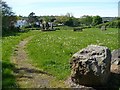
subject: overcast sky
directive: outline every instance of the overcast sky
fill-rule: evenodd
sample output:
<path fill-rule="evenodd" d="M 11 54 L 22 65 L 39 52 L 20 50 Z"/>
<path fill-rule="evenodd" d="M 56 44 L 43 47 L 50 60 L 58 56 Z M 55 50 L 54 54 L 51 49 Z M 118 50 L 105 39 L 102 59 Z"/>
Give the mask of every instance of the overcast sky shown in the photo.
<path fill-rule="evenodd" d="M 28 16 L 30 14 L 28 13 L 34 12 L 37 16 L 46 15 L 64 15 L 68 12 L 73 14 L 76 17 L 80 17 L 84 15 L 90 15 L 94 16 L 95 15 L 99 15 L 103 17 L 114 17 L 118 16 L 118 1 L 120 0 L 4 0 L 2 1 L 6 1 L 9 6 L 12 7 L 13 13 L 14 11 L 16 15 Z"/>

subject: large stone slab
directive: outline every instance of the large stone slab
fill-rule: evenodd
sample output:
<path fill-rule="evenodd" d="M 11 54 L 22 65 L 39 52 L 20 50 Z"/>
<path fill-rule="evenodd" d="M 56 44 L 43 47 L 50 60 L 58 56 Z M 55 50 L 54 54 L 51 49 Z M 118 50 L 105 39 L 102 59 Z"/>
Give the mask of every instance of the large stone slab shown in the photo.
<path fill-rule="evenodd" d="M 111 52 L 107 47 L 94 45 L 89 45 L 89 46 L 79 51 L 73 55 L 70 62 L 71 70 L 71 78 L 72 82 L 78 84 L 82 85 L 95 86 L 103 85 L 107 83 L 108 78 L 110 74 L 111 58 Z"/>

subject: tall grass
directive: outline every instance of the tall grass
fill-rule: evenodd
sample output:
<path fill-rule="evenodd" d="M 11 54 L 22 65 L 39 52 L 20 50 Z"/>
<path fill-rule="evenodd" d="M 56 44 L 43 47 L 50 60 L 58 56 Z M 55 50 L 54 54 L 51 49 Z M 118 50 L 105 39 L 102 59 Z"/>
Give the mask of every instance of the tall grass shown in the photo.
<path fill-rule="evenodd" d="M 71 30 L 64 30 L 64 27 L 62 30 L 51 32 L 42 32 L 35 36 L 27 46 L 26 52 L 27 50 L 29 55 L 29 56 L 32 60 L 35 65 L 48 72 L 52 74 L 58 78 L 56 79 L 63 79 L 63 80 L 67 78 L 70 74 L 69 60 L 72 55 L 76 52 L 85 47 L 91 44 L 101 45 L 109 47 L 111 50 L 119 48 L 118 47 L 118 30 L 116 29 L 111 29 L 113 28 L 106 30 L 108 31 L 102 31 L 99 29 L 94 28 L 86 29 L 82 32 L 75 32 Z"/>

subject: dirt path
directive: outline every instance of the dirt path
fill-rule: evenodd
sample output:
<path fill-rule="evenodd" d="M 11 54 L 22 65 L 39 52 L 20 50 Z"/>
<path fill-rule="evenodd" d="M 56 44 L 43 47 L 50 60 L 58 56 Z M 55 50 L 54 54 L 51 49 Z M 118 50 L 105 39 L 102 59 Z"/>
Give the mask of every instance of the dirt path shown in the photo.
<path fill-rule="evenodd" d="M 27 59 L 29 58 L 28 57 L 24 49 L 25 48 L 27 43 L 34 37 L 32 36 L 31 36 L 27 38 L 22 41 L 18 44 L 16 49 L 15 49 L 11 59 L 12 63 L 16 64 L 15 65 L 15 69 L 13 73 L 15 75 L 17 82 L 18 86 L 21 88 L 46 88 L 44 87 L 49 88 L 53 88 L 62 87 L 62 88 L 66 87 L 64 81 L 60 81 L 56 80 L 53 76 L 46 72 L 40 70 L 34 66 L 33 66 L 31 61 Z"/>

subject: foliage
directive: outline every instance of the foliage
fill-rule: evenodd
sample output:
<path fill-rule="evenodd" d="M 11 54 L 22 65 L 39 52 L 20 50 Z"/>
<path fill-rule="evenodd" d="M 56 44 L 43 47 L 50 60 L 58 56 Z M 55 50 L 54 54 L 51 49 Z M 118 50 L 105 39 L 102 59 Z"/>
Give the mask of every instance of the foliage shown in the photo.
<path fill-rule="evenodd" d="M 1 1 L 2 9 L 2 34 L 4 34 L 10 31 L 16 30 L 14 28 L 14 23 L 17 21 L 18 17 L 14 15 L 14 13 L 12 11 L 11 7 L 9 7 L 7 3 L 3 1 Z"/>
<path fill-rule="evenodd" d="M 86 26 L 91 26 L 93 21 L 93 17 L 91 16 L 85 15 L 83 16 L 79 19 L 82 25 L 83 24 Z"/>
<path fill-rule="evenodd" d="M 76 18 L 72 15 L 69 13 L 68 13 L 64 16 L 65 15 L 61 16 L 57 16 L 56 18 L 56 22 L 59 23 L 63 23 L 64 25 L 71 26 L 78 26 L 87 27 L 85 26 L 91 27 L 93 24 L 95 26 L 102 23 L 102 18 L 99 16 L 93 16 L 85 15 L 80 18 Z"/>
<path fill-rule="evenodd" d="M 56 20 L 55 16 L 41 16 L 39 17 L 42 21 L 43 20 L 47 22 L 54 22 Z"/>
<path fill-rule="evenodd" d="M 65 24 L 65 22 L 69 20 L 67 16 L 57 16 L 56 19 L 56 23 L 60 23 L 63 24 L 61 23 Z"/>
<path fill-rule="evenodd" d="M 73 14 L 71 13 L 66 13 L 66 15 L 64 16 L 69 17 L 73 17 Z"/>
<path fill-rule="evenodd" d="M 79 20 L 72 15 L 73 14 L 68 13 L 65 15 L 61 16 L 57 16 L 56 19 L 56 23 L 65 24 L 63 25 L 72 26 L 79 26 Z"/>
<path fill-rule="evenodd" d="M 2 19 L 2 27 L 8 29 L 12 28 L 12 27 L 17 20 L 18 19 L 17 16 L 3 16 Z M 3 30 L 4 30 L 4 29 L 3 28 Z"/>
<path fill-rule="evenodd" d="M 65 22 L 65 25 L 70 26 L 79 26 L 79 22 L 77 18 L 71 17 L 69 17 L 68 21 Z"/>
<path fill-rule="evenodd" d="M 116 21 L 109 22 L 108 27 L 114 28 L 118 28 L 120 25 L 120 20 L 114 20 Z"/>
<path fill-rule="evenodd" d="M 99 28 L 102 26 L 107 26 L 107 28 L 119 28 L 120 26 L 120 20 L 115 20 L 110 22 L 109 22 L 97 25 L 96 27 Z"/>
<path fill-rule="evenodd" d="M 102 23 L 102 18 L 99 16 L 94 16 L 93 19 L 93 23 L 92 21 L 93 26 L 95 26 Z"/>
<path fill-rule="evenodd" d="M 44 21 L 49 22 L 50 21 L 50 17 L 48 16 L 44 16 L 42 17 Z"/>
<path fill-rule="evenodd" d="M 2 16 L 9 16 L 14 15 L 14 11 L 13 13 L 11 7 L 9 7 L 7 3 L 3 1 L 0 2 L 0 3 L 2 6 Z"/>
<path fill-rule="evenodd" d="M 32 12 L 28 15 L 28 19 L 29 23 L 33 24 L 34 22 L 38 20 L 37 17 L 37 15 L 36 17 L 34 12 Z"/>

